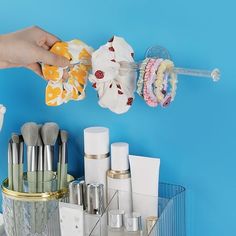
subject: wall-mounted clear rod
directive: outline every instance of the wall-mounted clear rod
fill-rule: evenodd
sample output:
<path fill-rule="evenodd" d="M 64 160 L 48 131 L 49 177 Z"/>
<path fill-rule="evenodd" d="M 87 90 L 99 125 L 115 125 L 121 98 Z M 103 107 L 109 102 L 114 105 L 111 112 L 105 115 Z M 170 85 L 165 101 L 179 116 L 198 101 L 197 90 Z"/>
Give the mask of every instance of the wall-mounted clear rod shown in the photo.
<path fill-rule="evenodd" d="M 182 75 L 186 75 L 205 78 L 210 78 L 215 82 L 219 80 L 220 78 L 220 70 L 218 69 L 217 68 L 211 71 L 206 70 L 190 69 L 175 67 L 174 67 L 173 71 L 177 74 Z M 122 70 L 128 70 L 132 69 L 136 70 L 140 69 L 141 63 L 131 63 L 123 61 L 121 62 L 119 62 Z M 72 66 L 76 65 L 81 63 L 91 65 L 89 64 L 91 63 L 86 60 L 82 60 L 78 63 L 72 64 Z M 41 62 L 40 64 L 42 64 Z"/>
<path fill-rule="evenodd" d="M 196 76 L 197 77 L 210 78 L 214 81 L 218 81 L 220 78 L 220 73 L 219 69 L 215 69 L 211 71 L 203 70 L 194 69 L 190 69 L 174 67 L 173 71 L 177 74 L 182 75 Z M 141 63 L 134 63 L 124 62 L 120 62 L 121 68 L 124 69 L 133 69 L 137 70 L 141 68 L 140 67 Z"/>
<path fill-rule="evenodd" d="M 220 73 L 219 69 L 215 69 L 211 71 L 203 70 L 192 69 L 178 68 L 176 67 L 173 69 L 176 74 L 184 75 L 188 75 L 193 76 L 207 78 L 213 78 L 211 79 L 215 82 L 219 80 L 220 78 Z"/>

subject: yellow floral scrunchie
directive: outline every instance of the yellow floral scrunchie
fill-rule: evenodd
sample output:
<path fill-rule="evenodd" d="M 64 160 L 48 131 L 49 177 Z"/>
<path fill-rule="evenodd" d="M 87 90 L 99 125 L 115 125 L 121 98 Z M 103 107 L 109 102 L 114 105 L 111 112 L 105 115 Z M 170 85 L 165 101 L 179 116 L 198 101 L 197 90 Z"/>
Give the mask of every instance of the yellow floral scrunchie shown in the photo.
<path fill-rule="evenodd" d="M 89 71 L 91 67 L 91 56 L 93 49 L 80 40 L 74 40 L 67 42 L 58 42 L 53 45 L 50 51 L 58 55 L 63 56 L 72 62 L 70 67 L 66 68 L 59 67 L 50 65 L 42 64 L 42 70 L 44 78 L 48 81 L 46 89 L 45 99 L 48 106 L 58 106 L 71 100 L 80 100 L 84 99 L 85 95 L 85 89 Z M 65 69 L 68 71 L 68 79 L 64 80 L 62 79 L 63 75 Z"/>

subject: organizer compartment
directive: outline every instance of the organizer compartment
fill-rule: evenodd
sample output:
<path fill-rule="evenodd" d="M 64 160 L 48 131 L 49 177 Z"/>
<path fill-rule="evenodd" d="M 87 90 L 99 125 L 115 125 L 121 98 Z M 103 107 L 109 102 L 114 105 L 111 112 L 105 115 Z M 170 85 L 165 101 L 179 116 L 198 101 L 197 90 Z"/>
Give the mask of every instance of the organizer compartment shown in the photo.
<path fill-rule="evenodd" d="M 99 220 L 94 228 L 89 235 L 92 236 L 118 235 L 121 236 L 131 235 L 154 236 L 186 236 L 185 213 L 185 188 L 181 186 L 172 184 L 160 183 L 159 186 L 159 196 L 158 200 L 151 196 L 146 196 L 138 194 L 133 194 L 133 198 L 145 200 L 142 205 L 141 209 L 145 209 L 146 206 L 148 212 L 148 204 L 158 202 L 158 218 L 156 222 L 151 226 L 147 227 L 146 222 L 147 213 L 142 213 L 142 232 L 127 232 L 123 228 L 123 232 L 119 231 L 115 231 L 109 230 L 108 225 L 103 223 L 107 221 L 108 215 L 108 211 L 112 209 L 119 209 L 119 196 L 125 195 L 119 191 L 116 191 L 106 210 Z M 136 211 L 136 209 L 133 210 Z"/>

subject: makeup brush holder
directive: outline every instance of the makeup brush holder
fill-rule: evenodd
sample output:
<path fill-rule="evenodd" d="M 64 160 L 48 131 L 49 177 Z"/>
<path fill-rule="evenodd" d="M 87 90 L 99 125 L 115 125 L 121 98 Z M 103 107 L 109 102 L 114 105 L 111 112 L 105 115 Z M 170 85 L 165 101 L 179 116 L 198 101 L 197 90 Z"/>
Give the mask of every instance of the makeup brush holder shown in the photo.
<path fill-rule="evenodd" d="M 3 213 L 5 229 L 7 236 L 60 236 L 59 215 L 59 201 L 63 201 L 68 198 L 68 189 L 66 188 L 58 191 L 31 193 L 25 191 L 29 191 L 30 185 L 32 189 L 31 181 L 27 181 L 25 177 L 28 174 L 24 174 L 23 185 L 23 191 L 19 192 L 8 189 L 8 179 L 4 180 L 2 184 L 3 206 Z M 55 189 L 56 183 L 55 175 L 51 172 L 51 177 L 49 180 L 49 174 L 47 180 L 41 183 L 44 188 Z M 68 175 L 68 182 L 74 179 L 72 176 Z"/>
<path fill-rule="evenodd" d="M 124 210 L 119 208 L 120 197 L 131 193 L 127 193 L 119 191 L 114 191 L 114 194 L 105 211 L 100 218 L 100 219 L 89 235 L 92 236 L 103 236 L 106 231 L 108 236 L 129 236 L 127 235 L 140 236 L 186 236 L 185 213 L 185 188 L 181 186 L 163 183 L 159 183 L 159 198 L 155 197 L 137 194 L 132 193 L 133 207 L 133 216 L 136 216 L 127 221 L 127 217 L 123 217 L 123 224 L 119 224 L 120 228 L 111 228 L 109 225 L 109 215 L 111 210 Z M 119 222 L 113 221 L 112 224 L 117 226 Z M 157 211 L 155 215 L 150 215 L 150 212 L 152 212 Z M 111 218 L 115 220 L 119 218 Z M 105 225 L 103 221 L 107 222 Z M 159 206 L 155 206 L 156 203 Z"/>

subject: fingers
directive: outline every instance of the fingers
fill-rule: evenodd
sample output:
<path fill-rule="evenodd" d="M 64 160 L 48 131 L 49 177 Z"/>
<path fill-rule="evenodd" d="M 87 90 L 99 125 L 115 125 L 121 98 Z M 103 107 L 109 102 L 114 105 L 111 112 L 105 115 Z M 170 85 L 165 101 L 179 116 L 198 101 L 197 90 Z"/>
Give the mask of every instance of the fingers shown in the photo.
<path fill-rule="evenodd" d="M 56 42 L 60 41 L 57 37 L 47 32 L 46 33 L 46 40 L 45 44 L 50 47 L 52 47 Z"/>
<path fill-rule="evenodd" d="M 50 48 L 48 45 L 44 44 L 43 43 L 42 47 L 47 50 L 51 49 Z"/>
<path fill-rule="evenodd" d="M 41 71 L 41 67 L 38 63 L 34 63 L 26 66 L 25 67 L 33 71 L 38 75 L 41 77 L 43 77 L 42 70 Z"/>
<path fill-rule="evenodd" d="M 17 64 L 8 62 L 6 61 L 0 61 L 0 69 L 13 68 L 17 67 L 21 67 L 22 65 Z"/>
<path fill-rule="evenodd" d="M 37 47 L 36 49 L 36 53 L 37 55 L 38 61 L 43 62 L 43 63 L 56 66 L 65 67 L 70 65 L 69 60 L 68 61 L 65 57 L 59 56 L 41 47 Z"/>
<path fill-rule="evenodd" d="M 56 42 L 60 41 L 61 40 L 54 35 L 36 26 L 35 25 L 35 29 L 40 30 L 38 31 L 42 32 L 44 37 L 43 36 L 44 42 L 49 48 L 53 46 Z"/>

